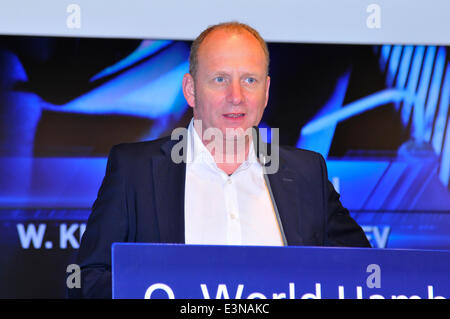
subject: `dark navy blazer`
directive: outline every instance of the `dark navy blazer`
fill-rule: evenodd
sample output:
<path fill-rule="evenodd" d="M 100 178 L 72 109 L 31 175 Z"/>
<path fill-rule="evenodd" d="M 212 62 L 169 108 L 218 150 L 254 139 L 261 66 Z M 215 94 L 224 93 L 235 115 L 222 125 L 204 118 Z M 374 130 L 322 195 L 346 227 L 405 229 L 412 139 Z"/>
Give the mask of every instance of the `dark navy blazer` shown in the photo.
<path fill-rule="evenodd" d="M 77 262 L 81 268 L 81 288 L 69 289 L 69 297 L 111 298 L 111 243 L 118 242 L 185 243 L 184 214 L 185 178 L 186 166 L 184 162 L 177 164 L 171 160 L 172 147 L 179 142 L 166 137 L 155 141 L 115 145 L 109 154 L 105 176 L 95 201 L 78 251 Z M 295 246 L 348 246 L 371 247 L 364 233 L 357 223 L 350 217 L 348 210 L 341 205 L 338 194 L 328 180 L 325 161 L 320 154 L 291 147 L 279 147 L 279 169 L 277 173 L 268 175 L 288 244 Z"/>

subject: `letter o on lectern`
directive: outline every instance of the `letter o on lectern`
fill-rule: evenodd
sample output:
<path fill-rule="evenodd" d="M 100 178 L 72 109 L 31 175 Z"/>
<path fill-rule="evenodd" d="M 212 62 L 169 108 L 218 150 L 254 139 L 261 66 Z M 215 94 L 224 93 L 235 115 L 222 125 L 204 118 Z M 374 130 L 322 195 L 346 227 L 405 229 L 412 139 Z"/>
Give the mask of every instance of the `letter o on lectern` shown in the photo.
<path fill-rule="evenodd" d="M 161 283 L 156 283 L 149 286 L 145 293 L 144 299 L 151 299 L 151 296 L 154 291 L 158 289 L 164 290 L 167 294 L 169 299 L 176 299 L 172 290 L 168 285 Z"/>

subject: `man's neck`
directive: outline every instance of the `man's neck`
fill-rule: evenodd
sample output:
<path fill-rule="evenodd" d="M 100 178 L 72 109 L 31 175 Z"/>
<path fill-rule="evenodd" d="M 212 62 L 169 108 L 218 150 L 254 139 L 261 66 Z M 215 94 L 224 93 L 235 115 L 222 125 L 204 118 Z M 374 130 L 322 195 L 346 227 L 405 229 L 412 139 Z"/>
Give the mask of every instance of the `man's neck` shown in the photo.
<path fill-rule="evenodd" d="M 248 159 L 249 148 L 247 144 L 246 146 L 243 154 L 228 153 L 221 158 L 225 158 L 225 160 L 220 161 L 216 161 L 216 163 L 217 167 L 229 175 L 233 174 L 244 161 Z M 227 156 L 231 158 L 233 159 L 231 161 L 226 159 Z"/>
<path fill-rule="evenodd" d="M 218 168 L 225 172 L 226 174 L 230 175 L 235 172 L 242 163 L 248 159 L 250 143 L 248 139 L 244 140 L 225 140 L 221 141 L 222 145 L 219 146 L 213 142 L 201 140 L 210 152 L 213 157 Z"/>
<path fill-rule="evenodd" d="M 218 139 L 215 137 L 209 140 L 204 138 L 204 134 L 200 131 L 202 127 L 197 127 L 194 121 L 194 129 L 203 144 L 212 156 L 215 162 L 217 167 L 229 175 L 235 172 L 242 163 L 248 159 L 251 142 L 251 137 L 247 136 L 234 136 L 228 139 L 225 137 Z"/>

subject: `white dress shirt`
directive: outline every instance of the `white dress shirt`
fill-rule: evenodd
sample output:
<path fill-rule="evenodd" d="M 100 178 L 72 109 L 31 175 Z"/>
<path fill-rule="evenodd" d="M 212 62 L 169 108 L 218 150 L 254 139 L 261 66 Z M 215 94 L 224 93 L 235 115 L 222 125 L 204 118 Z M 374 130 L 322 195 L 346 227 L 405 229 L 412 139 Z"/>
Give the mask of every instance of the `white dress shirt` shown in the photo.
<path fill-rule="evenodd" d="M 188 128 L 186 163 L 185 198 L 185 244 L 234 245 L 259 245 L 282 246 L 282 238 L 271 200 L 263 175 L 263 170 L 255 155 L 253 144 L 250 148 L 247 160 L 241 164 L 235 172 L 230 176 L 217 167 L 213 157 L 203 143 L 193 126 L 192 120 Z"/>

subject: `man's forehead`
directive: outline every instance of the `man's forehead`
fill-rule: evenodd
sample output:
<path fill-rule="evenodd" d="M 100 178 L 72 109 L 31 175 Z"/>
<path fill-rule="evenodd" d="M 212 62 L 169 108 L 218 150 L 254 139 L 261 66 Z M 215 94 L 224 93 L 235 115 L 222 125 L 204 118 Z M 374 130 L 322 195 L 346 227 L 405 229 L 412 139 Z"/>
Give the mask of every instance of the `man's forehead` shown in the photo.
<path fill-rule="evenodd" d="M 233 27 L 233 29 L 224 27 L 211 31 L 205 38 L 200 45 L 199 52 L 206 47 L 219 45 L 225 41 L 236 40 L 244 38 L 248 43 L 249 47 L 251 45 L 259 44 L 257 39 L 248 31 L 242 28 L 238 29 Z"/>
<path fill-rule="evenodd" d="M 265 56 L 264 51 L 256 38 L 248 31 L 244 29 L 232 30 L 223 28 L 223 29 L 214 30 L 209 34 L 207 36 L 201 44 L 198 50 L 198 62 L 200 65 L 202 60 L 219 59 L 226 55 L 230 56 L 231 55 L 250 54 L 256 58 L 260 58 L 265 61 Z"/>

